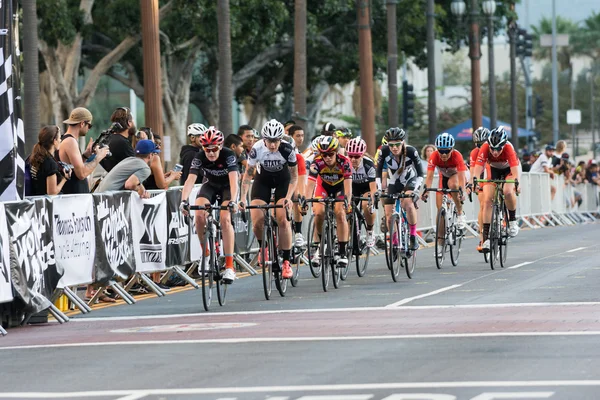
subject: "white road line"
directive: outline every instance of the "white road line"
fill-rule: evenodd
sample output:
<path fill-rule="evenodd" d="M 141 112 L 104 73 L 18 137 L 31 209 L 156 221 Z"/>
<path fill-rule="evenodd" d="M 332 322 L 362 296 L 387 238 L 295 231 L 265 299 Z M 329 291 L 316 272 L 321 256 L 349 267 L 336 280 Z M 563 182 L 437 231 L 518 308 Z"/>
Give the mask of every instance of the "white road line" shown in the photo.
<path fill-rule="evenodd" d="M 534 381 L 484 381 L 424 382 L 351 384 L 320 385 L 272 386 L 233 387 L 198 388 L 164 389 L 121 390 L 67 392 L 26 392 L 0 393 L 0 398 L 42 398 L 46 399 L 57 398 L 98 397 L 124 396 L 139 393 L 146 393 L 151 396 L 188 395 L 230 393 L 260 393 L 283 392 L 324 391 L 330 392 L 341 391 L 374 390 L 415 389 L 460 388 L 489 388 L 542 387 L 593 387 L 600 386 L 600 380 L 536 380 Z"/>
<path fill-rule="evenodd" d="M 304 337 L 250 337 L 203 339 L 167 340 L 92 342 L 25 345 L 16 346 L 0 347 L 0 351 L 12 350 L 89 347 L 114 346 L 124 346 L 145 345 L 143 346 L 198 344 L 224 344 L 298 342 L 344 341 L 380 340 L 425 339 L 452 339 L 494 337 L 535 337 L 558 336 L 600 336 L 600 331 L 538 331 L 534 332 L 490 332 L 468 333 L 430 334 L 381 335 L 377 336 L 326 336 Z"/>
<path fill-rule="evenodd" d="M 384 307 L 387 308 L 396 308 L 403 305 L 413 301 L 419 299 L 431 296 L 447 291 L 457 288 L 462 286 L 462 284 L 456 284 L 458 285 L 453 285 L 446 287 L 427 293 L 412 297 L 406 298 L 395 303 L 390 304 Z"/>
<path fill-rule="evenodd" d="M 519 264 L 518 264 L 514 266 L 508 267 L 508 269 L 516 269 L 526 265 L 532 264 L 535 262 L 524 262 Z"/>
<path fill-rule="evenodd" d="M 554 392 L 510 392 L 492 393 L 488 392 L 484 393 L 472 398 L 471 400 L 488 400 L 511 399 L 542 399 L 548 398 L 554 395 Z"/>
<path fill-rule="evenodd" d="M 117 400 L 138 400 L 148 396 L 148 394 L 147 392 L 143 392 L 137 393 L 138 392 L 116 399 Z"/>
<path fill-rule="evenodd" d="M 570 253 L 582 250 L 588 248 L 586 247 L 581 247 L 577 248 L 566 251 L 566 253 Z"/>

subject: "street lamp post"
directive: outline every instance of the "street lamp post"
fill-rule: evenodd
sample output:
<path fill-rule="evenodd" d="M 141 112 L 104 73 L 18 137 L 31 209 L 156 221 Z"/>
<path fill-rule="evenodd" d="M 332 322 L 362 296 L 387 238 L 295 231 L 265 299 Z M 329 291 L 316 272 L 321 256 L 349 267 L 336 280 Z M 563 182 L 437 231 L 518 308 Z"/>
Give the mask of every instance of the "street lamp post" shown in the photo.
<path fill-rule="evenodd" d="M 489 105 L 490 109 L 489 113 L 490 121 L 490 127 L 491 129 L 496 127 L 497 112 L 496 99 L 495 69 L 494 60 L 494 43 L 493 45 L 494 38 L 493 27 L 494 15 L 496 8 L 496 2 L 493 0 L 485 0 L 482 4 L 483 12 L 489 17 L 488 22 L 488 45 L 489 67 L 489 76 L 488 80 L 489 88 Z"/>
<path fill-rule="evenodd" d="M 470 14 L 471 18 L 470 24 L 469 45 L 469 56 L 471 60 L 471 86 L 472 96 L 471 100 L 472 112 L 472 125 L 474 128 L 482 126 L 481 86 L 480 75 L 480 61 L 481 56 L 480 51 L 479 14 L 479 7 L 478 0 L 471 0 Z M 459 17 L 463 16 L 466 8 L 464 0 L 453 0 L 451 4 L 451 10 L 453 14 Z"/>

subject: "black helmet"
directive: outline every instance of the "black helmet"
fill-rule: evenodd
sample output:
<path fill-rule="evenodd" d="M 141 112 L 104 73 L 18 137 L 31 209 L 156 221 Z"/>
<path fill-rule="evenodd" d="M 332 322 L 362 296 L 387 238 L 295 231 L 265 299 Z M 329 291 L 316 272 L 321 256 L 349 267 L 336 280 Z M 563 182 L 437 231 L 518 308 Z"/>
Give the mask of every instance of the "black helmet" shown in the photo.
<path fill-rule="evenodd" d="M 502 149 L 508 140 L 508 135 L 503 126 L 499 126 L 491 131 L 488 141 L 490 148 L 494 150 L 498 150 Z"/>
<path fill-rule="evenodd" d="M 472 136 L 473 140 L 474 143 L 478 144 L 487 141 L 490 135 L 490 131 L 487 128 L 483 127 L 479 127 L 474 131 Z"/>
<path fill-rule="evenodd" d="M 384 138 L 388 141 L 386 142 L 395 141 L 403 141 L 405 140 L 407 135 L 405 131 L 403 129 L 396 127 L 392 127 L 387 130 L 384 136 Z"/>

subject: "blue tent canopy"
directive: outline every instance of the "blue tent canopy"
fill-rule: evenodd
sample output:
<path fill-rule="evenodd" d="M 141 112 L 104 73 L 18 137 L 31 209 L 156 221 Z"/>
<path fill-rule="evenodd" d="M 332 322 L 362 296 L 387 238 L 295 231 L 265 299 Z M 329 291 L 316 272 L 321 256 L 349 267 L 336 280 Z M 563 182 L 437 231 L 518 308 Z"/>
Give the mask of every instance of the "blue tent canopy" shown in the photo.
<path fill-rule="evenodd" d="M 472 118 L 466 121 L 446 130 L 446 132 L 450 134 L 454 137 L 456 141 L 472 141 Z M 532 136 L 535 134 L 533 131 L 529 131 L 525 129 L 519 128 L 518 133 L 518 137 L 527 137 Z M 497 126 L 503 125 L 505 129 L 511 138 L 511 129 L 510 124 L 502 121 L 497 121 Z M 490 129 L 490 119 L 484 115 L 482 118 L 483 126 Z"/>

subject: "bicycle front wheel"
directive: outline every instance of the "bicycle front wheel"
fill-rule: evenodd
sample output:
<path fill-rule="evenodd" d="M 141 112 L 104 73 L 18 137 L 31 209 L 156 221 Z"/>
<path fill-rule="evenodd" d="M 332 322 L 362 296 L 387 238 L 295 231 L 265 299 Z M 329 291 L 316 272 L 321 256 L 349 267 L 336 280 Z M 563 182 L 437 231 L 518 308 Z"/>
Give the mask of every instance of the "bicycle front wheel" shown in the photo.
<path fill-rule="evenodd" d="M 212 290 L 214 283 L 214 271 L 216 271 L 216 265 L 214 246 L 214 242 L 205 229 L 205 236 L 202 248 L 203 254 L 202 261 L 202 288 L 203 304 L 205 311 L 209 311 L 212 300 Z M 208 255 L 206 253 L 206 248 L 210 251 Z"/>
<path fill-rule="evenodd" d="M 262 246 L 260 250 L 261 254 L 262 264 L 263 285 L 264 293 L 266 300 L 270 299 L 272 291 L 272 262 L 271 257 L 277 257 L 277 255 L 270 252 L 272 245 L 271 246 L 272 237 L 271 228 L 264 225 L 263 231 Z"/>
<path fill-rule="evenodd" d="M 416 265 L 417 255 L 417 251 L 413 251 L 410 258 L 404 259 L 404 267 L 408 278 L 411 279 L 413 278 Z"/>
<path fill-rule="evenodd" d="M 311 273 L 314 278 L 318 278 L 321 274 L 322 267 L 322 263 L 313 265 L 312 260 L 313 256 L 319 252 L 320 252 L 319 246 L 315 246 L 313 245 L 316 234 L 316 224 L 314 220 L 314 214 L 310 218 L 308 228 L 307 251 L 308 263 Z"/>
<path fill-rule="evenodd" d="M 508 223 L 509 225 L 508 212 L 505 205 L 503 208 L 503 216 L 504 220 L 501 226 L 500 233 L 499 252 L 500 264 L 502 268 L 506 268 L 507 258 L 507 252 L 509 236 L 508 233 Z"/>
<path fill-rule="evenodd" d="M 388 265 L 390 269 L 393 281 L 397 282 L 402 261 L 402 257 L 400 253 L 400 240 L 401 236 L 400 227 L 400 220 L 398 215 L 394 214 L 391 218 L 391 222 L 388 230 L 389 232 L 389 238 L 386 250 L 387 254 L 387 258 L 389 263 Z M 407 246 L 408 242 L 403 245 Z"/>
<path fill-rule="evenodd" d="M 441 270 L 445 255 L 447 246 L 446 233 L 446 211 L 443 206 L 439 211 L 437 217 L 436 230 L 435 253 L 436 267 Z"/>
<path fill-rule="evenodd" d="M 499 245 L 501 224 L 500 217 L 500 211 L 498 205 L 494 204 L 492 208 L 492 217 L 489 234 L 490 246 L 489 261 L 490 259 L 490 266 L 492 270 L 499 266 Z"/>
<path fill-rule="evenodd" d="M 464 231 L 457 229 L 455 223 L 457 216 L 456 211 L 453 216 L 453 221 L 451 230 L 450 234 L 451 236 L 449 240 L 450 251 L 450 255 L 451 261 L 453 266 L 457 266 L 459 257 L 460 256 L 460 252 Z"/>
<path fill-rule="evenodd" d="M 320 263 L 322 282 L 323 289 L 326 293 L 328 290 L 330 277 L 329 270 L 332 266 L 333 262 L 332 256 L 333 252 L 332 244 L 330 240 L 329 231 L 329 222 L 326 218 L 323 222 L 322 232 L 321 239 L 321 245 L 319 249 L 320 253 Z"/>
<path fill-rule="evenodd" d="M 293 287 L 297 286 L 299 279 L 299 267 L 301 262 L 304 255 L 304 252 L 302 248 L 293 245 L 292 252 L 292 258 L 291 263 L 293 271 L 293 275 L 290 281 Z"/>

